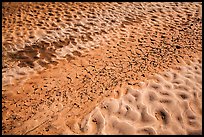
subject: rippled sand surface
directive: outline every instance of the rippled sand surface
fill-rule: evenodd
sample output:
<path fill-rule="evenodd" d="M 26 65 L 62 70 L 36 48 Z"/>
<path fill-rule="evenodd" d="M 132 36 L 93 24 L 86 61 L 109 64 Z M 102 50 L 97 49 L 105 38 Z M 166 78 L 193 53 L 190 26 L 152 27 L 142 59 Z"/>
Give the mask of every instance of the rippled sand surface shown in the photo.
<path fill-rule="evenodd" d="M 64 3 L 60 2 L 51 3 L 35 2 L 3 2 L 2 7 L 2 134 L 126 134 L 202 134 L 202 35 L 202 3 L 157 2 L 127 3 L 85 2 L 81 3 L 69 2 Z"/>

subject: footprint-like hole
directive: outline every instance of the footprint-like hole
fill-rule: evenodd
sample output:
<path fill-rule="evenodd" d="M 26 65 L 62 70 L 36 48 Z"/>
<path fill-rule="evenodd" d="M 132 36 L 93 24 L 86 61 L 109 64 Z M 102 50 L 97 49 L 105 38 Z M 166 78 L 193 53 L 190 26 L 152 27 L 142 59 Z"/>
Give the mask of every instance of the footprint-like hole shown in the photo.
<path fill-rule="evenodd" d="M 167 112 L 163 109 L 160 110 L 155 113 L 155 118 L 156 116 L 157 120 L 161 120 L 165 126 L 166 125 L 169 123 L 169 116 Z"/>
<path fill-rule="evenodd" d="M 65 57 L 68 62 L 74 59 L 76 58 L 70 55 L 68 53 Z"/>
<path fill-rule="evenodd" d="M 156 135 L 156 131 L 152 128 L 148 127 L 141 129 L 137 132 L 144 134 L 152 135 Z"/>
<path fill-rule="evenodd" d="M 46 62 L 39 60 L 36 62 L 43 67 L 47 67 L 48 65 Z"/>
<path fill-rule="evenodd" d="M 167 84 L 165 84 L 164 87 L 169 90 L 172 88 L 171 85 Z"/>
<path fill-rule="evenodd" d="M 158 102 L 167 104 L 172 103 L 172 100 L 168 99 L 162 99 Z"/>
<path fill-rule="evenodd" d="M 178 85 L 184 83 L 180 80 L 176 79 L 177 80 L 174 80 L 171 82 Z"/>
<path fill-rule="evenodd" d="M 51 61 L 49 62 L 55 66 L 59 63 L 56 61 Z"/>
<path fill-rule="evenodd" d="M 155 83 L 151 83 L 150 86 L 152 88 L 156 90 L 160 89 L 161 87 L 161 86 Z"/>
<path fill-rule="evenodd" d="M 29 36 L 30 39 L 34 39 L 35 37 L 36 36 L 33 35 Z"/>
<path fill-rule="evenodd" d="M 150 92 L 149 95 L 149 101 L 152 102 L 156 100 L 157 100 L 157 96 L 154 92 Z"/>
<path fill-rule="evenodd" d="M 19 51 L 16 53 L 8 53 L 9 57 L 16 60 L 17 58 L 17 60 L 20 59 L 21 60 L 28 59 L 28 58 L 25 53 L 24 51 Z"/>
<path fill-rule="evenodd" d="M 22 61 L 17 65 L 20 67 L 27 67 L 27 66 L 31 68 L 34 68 L 34 65 L 32 60 L 28 59 L 24 60 L 26 61 Z"/>
<path fill-rule="evenodd" d="M 53 43 L 52 41 L 52 44 L 56 49 L 61 48 L 64 46 L 59 42 L 54 41 Z"/>
<path fill-rule="evenodd" d="M 74 54 L 72 55 L 79 56 L 79 58 L 82 54 L 82 53 L 76 50 L 76 51 L 71 52 Z"/>
<path fill-rule="evenodd" d="M 197 128 L 200 126 L 198 122 L 195 120 L 188 120 L 188 124 L 192 127 Z"/>
<path fill-rule="evenodd" d="M 50 12 L 50 13 L 47 14 L 50 16 L 54 16 L 54 14 Z"/>
<path fill-rule="evenodd" d="M 182 124 L 183 122 L 183 120 L 181 116 L 177 116 L 176 118 L 179 123 Z"/>
<path fill-rule="evenodd" d="M 178 78 L 178 74 L 177 74 L 173 72 L 172 75 L 173 73 L 173 79 L 177 79 Z"/>
<path fill-rule="evenodd" d="M 179 89 L 180 90 L 189 92 L 189 88 L 186 87 L 188 86 L 181 85 L 177 85 L 179 86 L 175 87 L 175 89 Z"/>
<path fill-rule="evenodd" d="M 187 94 L 183 93 L 179 93 L 178 95 L 181 99 L 185 99 L 184 100 L 189 98 L 189 96 Z"/>
<path fill-rule="evenodd" d="M 29 57 L 33 60 L 36 60 L 40 58 L 36 55 L 38 54 L 37 50 L 32 51 L 34 52 L 30 52 L 26 53 L 28 57 Z"/>

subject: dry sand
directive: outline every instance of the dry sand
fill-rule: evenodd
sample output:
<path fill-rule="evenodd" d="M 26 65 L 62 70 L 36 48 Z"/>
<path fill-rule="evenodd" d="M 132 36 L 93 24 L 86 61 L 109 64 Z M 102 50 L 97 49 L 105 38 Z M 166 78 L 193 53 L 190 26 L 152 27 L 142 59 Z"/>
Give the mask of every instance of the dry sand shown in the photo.
<path fill-rule="evenodd" d="M 74 127 L 77 129 L 81 128 L 81 131 L 86 134 L 182 134 L 201 134 L 202 130 L 202 80 L 201 76 L 202 70 L 201 64 L 195 61 L 196 62 L 191 62 L 190 67 L 187 63 L 186 66 L 178 66 L 178 71 L 172 70 L 163 72 L 162 74 L 156 74 L 150 79 L 144 82 L 140 83 L 141 88 L 136 88 L 129 86 L 123 89 L 126 93 L 119 98 L 106 99 L 84 118 L 78 127 Z"/>
<path fill-rule="evenodd" d="M 2 73 L 2 134 L 202 134 L 202 44 L 202 3 L 111 3 L 36 3 L 3 3 L 2 44 L 2 56 L 3 60 Z"/>

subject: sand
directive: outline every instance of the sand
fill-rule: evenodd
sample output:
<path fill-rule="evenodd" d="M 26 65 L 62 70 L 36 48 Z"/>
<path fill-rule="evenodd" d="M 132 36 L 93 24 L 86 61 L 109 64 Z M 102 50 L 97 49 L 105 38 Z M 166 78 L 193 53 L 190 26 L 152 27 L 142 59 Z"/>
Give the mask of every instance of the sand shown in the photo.
<path fill-rule="evenodd" d="M 136 89 L 130 86 L 123 89 L 127 92 L 119 98 L 113 98 L 104 100 L 101 104 L 96 107 L 93 111 L 84 118 L 80 124 L 80 128 L 83 133 L 88 134 L 148 134 L 152 135 L 157 134 L 175 134 L 179 135 L 186 134 L 201 134 L 202 132 L 202 80 L 201 76 L 202 70 L 201 64 L 197 62 L 191 62 L 191 65 L 182 66 L 178 66 L 179 71 L 172 70 L 163 72 L 162 74 L 156 74 L 150 79 L 144 82 L 141 82 L 141 87 Z"/>
<path fill-rule="evenodd" d="M 202 134 L 202 47 L 201 43 L 202 39 L 202 7 L 201 3 L 122 3 L 36 3 L 3 3 L 2 45 L 3 49 L 2 54 L 3 61 L 2 72 L 2 134 Z"/>

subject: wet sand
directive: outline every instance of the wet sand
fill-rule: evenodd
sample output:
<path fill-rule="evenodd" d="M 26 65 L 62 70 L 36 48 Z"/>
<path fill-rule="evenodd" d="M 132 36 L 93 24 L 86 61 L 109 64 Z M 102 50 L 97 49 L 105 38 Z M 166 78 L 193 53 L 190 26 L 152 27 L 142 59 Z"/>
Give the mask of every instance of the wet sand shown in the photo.
<path fill-rule="evenodd" d="M 2 134 L 202 134 L 202 47 L 201 42 L 202 38 L 201 3 L 75 3 L 3 3 L 2 45 L 3 49 L 2 88 Z"/>

